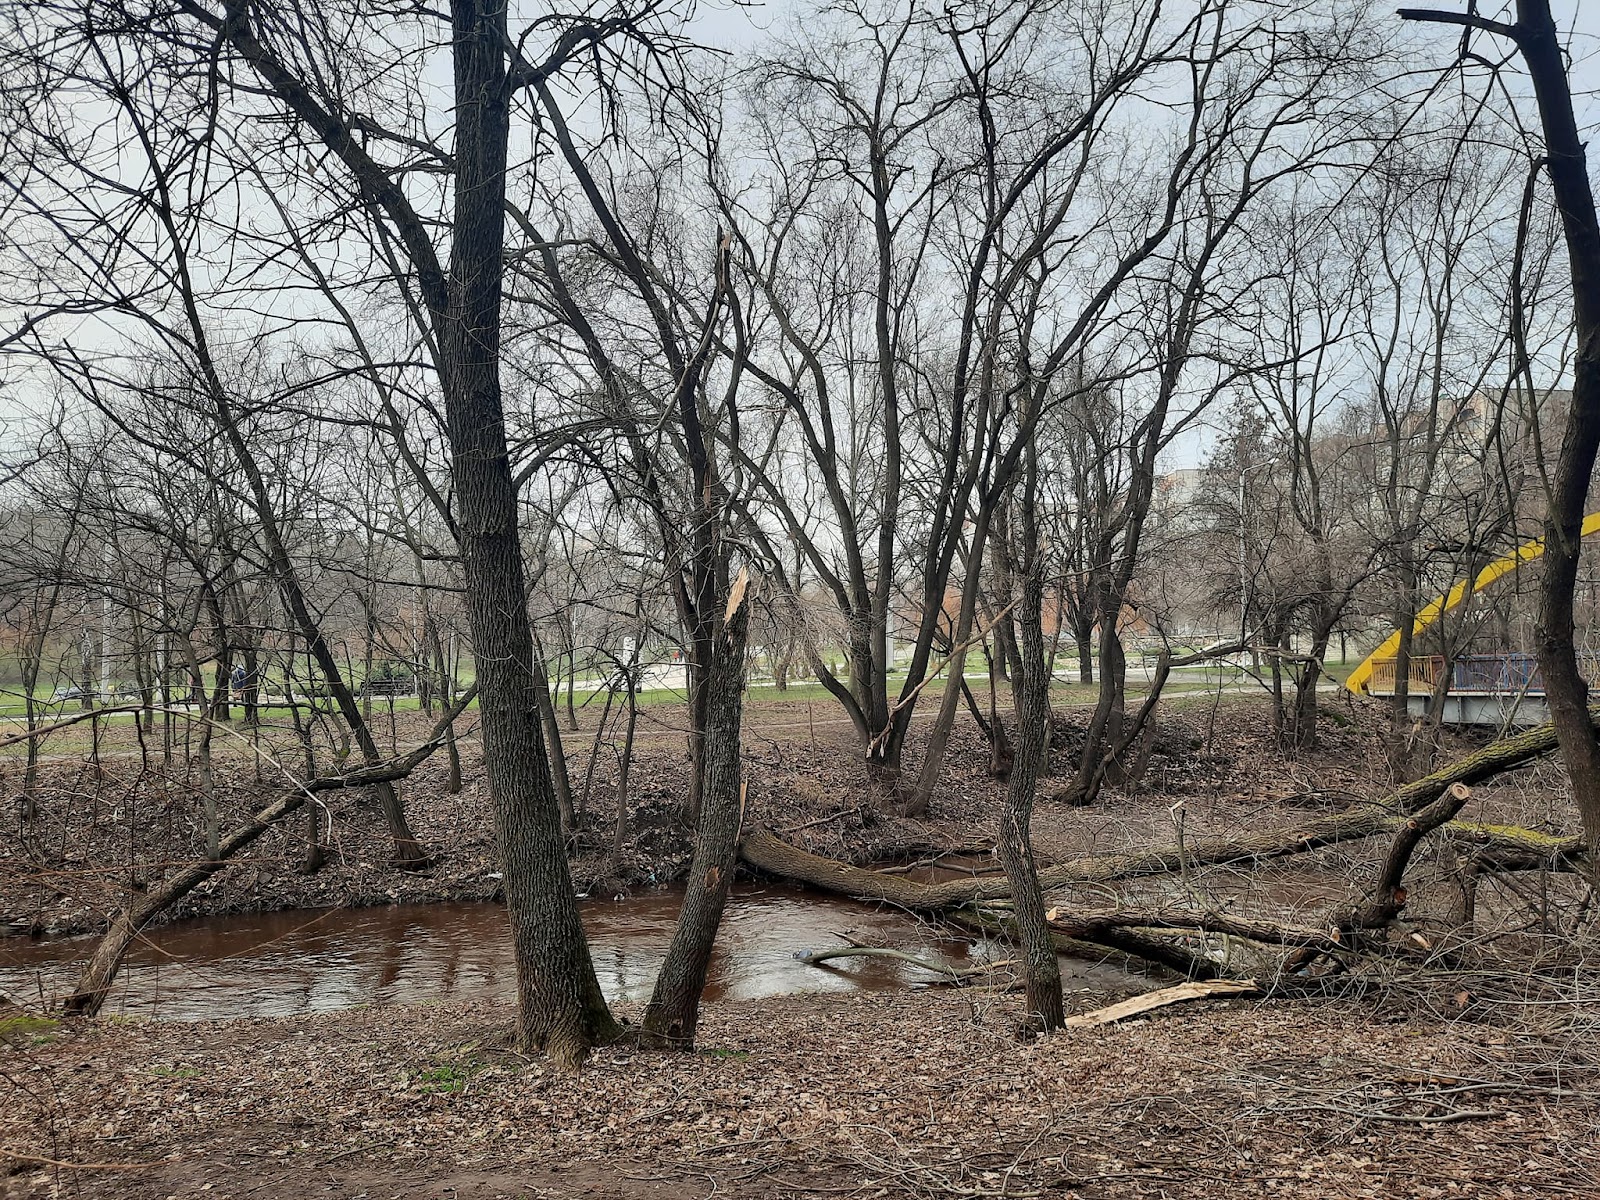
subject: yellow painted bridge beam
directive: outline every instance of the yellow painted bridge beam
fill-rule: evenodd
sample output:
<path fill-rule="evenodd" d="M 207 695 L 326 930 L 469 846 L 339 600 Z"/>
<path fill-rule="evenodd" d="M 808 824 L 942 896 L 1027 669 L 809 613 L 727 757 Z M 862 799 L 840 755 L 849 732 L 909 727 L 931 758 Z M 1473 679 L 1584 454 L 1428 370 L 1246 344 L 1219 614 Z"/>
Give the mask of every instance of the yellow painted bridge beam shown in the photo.
<path fill-rule="evenodd" d="M 1446 613 L 1458 607 L 1467 597 L 1480 591 L 1523 564 L 1540 556 L 1544 550 L 1543 538 L 1536 538 L 1525 543 L 1512 552 L 1484 567 L 1469 586 L 1466 579 L 1457 581 L 1448 593 L 1435 599 L 1418 613 L 1413 623 L 1413 635 L 1419 635 Z M 1347 690 L 1359 694 L 1366 693 L 1377 661 L 1395 658 L 1402 634 L 1397 629 L 1350 673 L 1345 683 Z M 1585 517 L 1580 535 L 1586 537 L 1600 531 L 1600 512 Z"/>

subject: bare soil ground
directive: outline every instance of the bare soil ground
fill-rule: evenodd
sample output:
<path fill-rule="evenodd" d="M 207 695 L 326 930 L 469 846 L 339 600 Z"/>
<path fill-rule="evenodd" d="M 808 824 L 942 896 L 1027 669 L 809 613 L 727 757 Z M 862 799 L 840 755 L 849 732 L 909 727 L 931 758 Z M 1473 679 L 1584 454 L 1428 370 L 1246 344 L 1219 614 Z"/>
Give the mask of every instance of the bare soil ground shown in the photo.
<path fill-rule="evenodd" d="M 936 1197 L 1591 1197 L 1600 1195 L 1600 1118 L 1589 1051 L 1483 1025 L 1422 1019 L 1378 1005 L 1225 1002 L 1164 1011 L 1128 1025 L 1067 1031 L 1042 1043 L 1016 1040 L 1017 1002 L 996 994 L 921 992 L 709 1005 L 696 1055 L 606 1049 L 575 1077 L 504 1051 L 503 1013 L 472 1007 L 412 1007 L 280 1020 L 187 1025 L 84 1023 L 41 1034 L 0 1056 L 0 1193 L 10 1197 L 473 1197 Z"/>

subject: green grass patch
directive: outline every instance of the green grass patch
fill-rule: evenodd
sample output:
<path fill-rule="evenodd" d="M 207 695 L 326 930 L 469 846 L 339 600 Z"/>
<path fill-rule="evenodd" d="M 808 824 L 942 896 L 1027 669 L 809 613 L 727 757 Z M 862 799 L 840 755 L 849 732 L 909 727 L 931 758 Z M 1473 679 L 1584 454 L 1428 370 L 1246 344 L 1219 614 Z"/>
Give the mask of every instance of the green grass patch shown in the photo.
<path fill-rule="evenodd" d="M 746 1050 L 740 1050 L 717 1047 L 699 1049 L 699 1053 L 703 1056 L 716 1060 L 746 1061 L 750 1056 L 750 1052 Z"/>
<path fill-rule="evenodd" d="M 22 1048 L 46 1044 L 51 1041 L 59 1030 L 60 1023 L 54 1019 L 29 1015 L 19 1015 L 0 1019 L 0 1045 L 17 1048 Z"/>
<path fill-rule="evenodd" d="M 420 1069 L 415 1073 L 414 1080 L 420 1091 L 429 1094 L 461 1094 L 474 1076 L 484 1069 L 485 1063 L 469 1062 L 441 1064 Z"/>

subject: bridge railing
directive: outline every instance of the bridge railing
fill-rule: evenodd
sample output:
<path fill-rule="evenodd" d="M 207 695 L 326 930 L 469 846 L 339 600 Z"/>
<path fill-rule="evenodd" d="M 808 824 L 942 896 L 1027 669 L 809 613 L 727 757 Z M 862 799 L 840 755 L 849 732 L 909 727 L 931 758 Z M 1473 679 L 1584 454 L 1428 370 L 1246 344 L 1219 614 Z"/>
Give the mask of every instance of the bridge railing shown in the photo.
<path fill-rule="evenodd" d="M 1411 656 L 1408 662 L 1407 678 L 1409 686 L 1407 691 L 1432 691 L 1442 673 L 1444 662 L 1443 656 Z M 1397 658 L 1374 659 L 1368 691 L 1373 694 L 1392 695 L 1396 691 Z"/>
<path fill-rule="evenodd" d="M 1453 694 L 1475 694 L 1544 696 L 1544 686 L 1535 655 L 1523 652 L 1461 655 L 1451 664 L 1449 691 Z M 1408 691 L 1414 693 L 1433 692 L 1446 670 L 1443 656 L 1413 656 L 1409 661 L 1407 673 Z M 1373 695 L 1394 695 L 1397 661 L 1390 658 L 1375 660 L 1368 690 Z M 1586 679 L 1594 679 L 1600 672 L 1600 654 L 1588 652 L 1579 654 L 1579 667 Z"/>

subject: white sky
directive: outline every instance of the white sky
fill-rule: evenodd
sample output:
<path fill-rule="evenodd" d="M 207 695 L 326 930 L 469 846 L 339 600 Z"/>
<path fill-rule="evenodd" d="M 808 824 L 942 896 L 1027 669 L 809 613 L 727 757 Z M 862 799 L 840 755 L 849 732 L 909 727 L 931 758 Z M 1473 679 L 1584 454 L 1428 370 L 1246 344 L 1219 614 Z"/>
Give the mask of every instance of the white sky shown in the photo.
<path fill-rule="evenodd" d="M 1571 79 L 1581 128 L 1596 133 L 1591 142 L 1591 176 L 1600 177 L 1600 0 L 1552 0 L 1557 27 L 1564 33 L 1572 59 Z M 702 0 L 688 29 L 691 36 L 703 45 L 735 54 L 756 49 L 768 34 L 782 35 L 797 6 L 790 0 L 765 0 L 759 3 L 740 4 L 727 0 Z M 1218 431 L 1204 422 L 1178 439 L 1165 455 L 1164 470 L 1199 465 L 1209 456 Z M 1436 49 L 1435 57 L 1416 63 L 1419 71 L 1449 66 L 1459 42 L 1459 30 L 1440 25 L 1422 40 Z M 1477 7 L 1480 15 L 1509 21 L 1515 18 L 1514 4 L 1486 0 Z M 1408 5 L 1464 11 L 1468 5 L 1449 0 L 1404 0 Z M 1403 25 L 1396 13 L 1401 3 L 1384 4 L 1375 11 L 1375 19 L 1392 21 L 1398 30 Z M 1475 35 L 1475 43 L 1481 47 L 1486 35 Z M 1533 121 L 1533 108 L 1529 103 L 1526 119 Z M 1213 418 L 1222 418 L 1220 405 Z"/>
<path fill-rule="evenodd" d="M 686 32 L 700 44 L 737 54 L 755 49 L 771 34 L 782 35 L 798 7 L 792 0 L 774 0 L 745 4 L 727 0 L 701 0 Z M 1580 127 L 1600 134 L 1600 0 L 1553 0 L 1557 21 L 1565 35 L 1573 58 L 1572 81 L 1579 108 Z M 1206 457 L 1215 432 L 1201 427 L 1184 436 L 1167 454 L 1166 468 L 1195 465 Z M 1437 52 L 1415 64 L 1419 73 L 1449 66 L 1459 40 L 1459 32 L 1441 25 L 1423 40 Z M 0 385 L 0 437 L 3 433 L 8 409 L 14 414 L 19 397 L 9 396 Z M 1511 5 L 1488 0 L 1479 7 L 1484 15 L 1511 19 Z M 1402 25 L 1389 4 L 1374 10 L 1374 20 L 1393 21 L 1398 32 Z M 1600 170 L 1600 137 L 1591 138 L 1591 173 Z M 1443 8 L 1465 8 L 1464 0 L 1411 0 Z M 1475 46 L 1486 51 L 1485 35 L 1475 35 Z M 1529 122 L 1534 118 L 1530 102 L 1525 115 Z"/>

